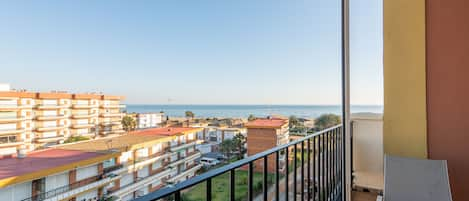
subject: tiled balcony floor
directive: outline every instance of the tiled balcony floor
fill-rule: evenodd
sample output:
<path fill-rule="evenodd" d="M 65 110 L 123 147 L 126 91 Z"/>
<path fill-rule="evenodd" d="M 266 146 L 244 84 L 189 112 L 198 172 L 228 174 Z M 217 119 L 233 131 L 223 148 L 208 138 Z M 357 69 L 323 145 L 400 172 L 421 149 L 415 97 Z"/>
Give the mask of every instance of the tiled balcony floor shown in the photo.
<path fill-rule="evenodd" d="M 373 192 L 361 192 L 353 191 L 352 194 L 352 201 L 376 201 L 378 194 Z"/>

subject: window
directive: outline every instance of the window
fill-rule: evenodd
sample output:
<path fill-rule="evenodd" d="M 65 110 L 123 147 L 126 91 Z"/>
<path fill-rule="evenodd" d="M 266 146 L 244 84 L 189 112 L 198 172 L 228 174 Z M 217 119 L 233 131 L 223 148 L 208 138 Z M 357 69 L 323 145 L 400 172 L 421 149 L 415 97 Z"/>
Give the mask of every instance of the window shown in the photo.
<path fill-rule="evenodd" d="M 16 136 L 3 136 L 5 137 L 0 137 L 0 144 L 12 143 L 17 142 L 17 140 Z"/>

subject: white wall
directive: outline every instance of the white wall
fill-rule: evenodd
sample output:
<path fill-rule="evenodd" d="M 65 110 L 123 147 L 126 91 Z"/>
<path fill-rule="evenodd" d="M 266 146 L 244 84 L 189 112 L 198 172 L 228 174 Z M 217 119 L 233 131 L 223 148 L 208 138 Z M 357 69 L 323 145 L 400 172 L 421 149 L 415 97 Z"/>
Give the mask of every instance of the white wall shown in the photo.
<path fill-rule="evenodd" d="M 91 166 L 85 167 L 77 169 L 77 173 L 76 177 L 77 181 L 78 181 L 94 176 L 98 175 L 98 169 L 97 165 L 93 165 Z"/>
<path fill-rule="evenodd" d="M 83 194 L 79 195 L 76 197 L 76 201 L 88 201 L 88 199 L 94 200 L 93 199 L 93 198 L 97 198 L 98 197 L 98 193 L 97 190 L 93 190 L 95 191 L 90 191 Z"/>
<path fill-rule="evenodd" d="M 130 173 L 123 175 L 120 180 L 120 187 L 126 186 L 127 185 L 133 182 L 133 173 Z"/>
<path fill-rule="evenodd" d="M 47 175 L 45 183 L 46 185 L 46 191 L 49 191 L 66 185 L 69 184 L 69 177 L 68 172 L 64 173 L 48 176 Z"/>
<path fill-rule="evenodd" d="M 353 168 L 355 177 L 354 184 L 361 187 L 376 189 L 383 189 L 383 169 L 384 171 L 383 162 L 384 155 L 383 146 L 383 123 L 381 115 L 363 114 L 353 114 L 351 119 L 353 123 L 352 129 L 353 141 Z"/>
<path fill-rule="evenodd" d="M 4 188 L 0 188 L 0 200 L 3 201 L 18 201 L 31 197 L 32 187 L 32 186 L 31 182 L 26 182 L 24 183 L 18 184 Z"/>

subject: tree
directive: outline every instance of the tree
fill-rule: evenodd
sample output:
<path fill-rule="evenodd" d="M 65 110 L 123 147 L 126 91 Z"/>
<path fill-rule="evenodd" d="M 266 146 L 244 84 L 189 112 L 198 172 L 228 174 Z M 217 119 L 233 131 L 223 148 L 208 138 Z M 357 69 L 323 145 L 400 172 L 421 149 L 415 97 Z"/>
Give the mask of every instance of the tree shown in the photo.
<path fill-rule="evenodd" d="M 195 114 L 191 111 L 185 111 L 185 114 L 186 118 L 191 118 L 192 120 L 195 116 Z"/>
<path fill-rule="evenodd" d="M 246 150 L 245 146 L 246 142 L 246 138 L 245 136 L 241 134 L 238 134 L 233 137 L 234 148 L 236 149 L 233 151 L 237 153 L 237 159 L 239 160 L 243 158 L 247 150 Z"/>
<path fill-rule="evenodd" d="M 223 141 L 220 144 L 220 150 L 223 154 L 229 158 L 230 158 L 231 154 L 232 154 L 234 149 L 235 149 L 235 145 L 232 139 L 227 139 Z"/>
<path fill-rule="evenodd" d="M 299 126 L 301 126 L 302 125 L 298 118 L 295 116 L 293 115 L 289 117 L 289 127 L 292 128 Z"/>
<path fill-rule="evenodd" d="M 317 131 L 323 130 L 341 123 L 341 119 L 340 116 L 333 114 L 324 114 L 320 116 L 315 120 L 315 126 L 314 130 Z"/>
<path fill-rule="evenodd" d="M 252 114 L 250 114 L 248 118 L 248 121 L 252 121 L 258 119 Z"/>
<path fill-rule="evenodd" d="M 127 115 L 123 117 L 122 121 L 122 125 L 125 131 L 126 130 L 128 132 L 132 130 L 135 130 L 136 126 L 136 122 L 135 119 L 128 115 Z"/>

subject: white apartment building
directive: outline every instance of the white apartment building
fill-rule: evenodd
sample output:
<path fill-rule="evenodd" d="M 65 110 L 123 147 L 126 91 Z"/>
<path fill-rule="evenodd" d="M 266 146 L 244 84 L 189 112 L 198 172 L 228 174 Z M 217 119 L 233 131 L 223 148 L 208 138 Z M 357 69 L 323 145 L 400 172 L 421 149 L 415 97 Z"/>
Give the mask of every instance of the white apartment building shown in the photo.
<path fill-rule="evenodd" d="M 164 120 L 165 122 L 165 114 L 162 112 L 158 112 L 160 113 L 139 113 L 135 115 L 135 118 L 137 123 L 137 127 L 138 129 L 149 128 L 153 128 L 160 127 L 160 125 Z"/>
<path fill-rule="evenodd" d="M 121 96 L 114 96 L 91 94 L 72 94 L 64 92 L 59 92 L 41 93 L 22 91 L 13 91 L 8 89 L 8 87 L 1 87 L 8 90 L 0 91 L 0 158 L 11 155 L 16 153 L 18 149 L 25 151 L 30 151 L 40 148 L 62 143 L 71 136 L 85 136 L 91 138 L 100 137 L 124 133 L 121 123 L 123 114 L 120 110 L 126 106 L 120 104 Z"/>
<path fill-rule="evenodd" d="M 32 152 L 22 159 L 16 157 L 1 159 L 0 165 L 5 171 L 0 174 L 0 201 L 22 201 L 45 200 L 56 201 L 60 200 L 73 201 L 85 201 L 104 198 L 112 198 L 116 200 L 130 200 L 157 190 L 168 184 L 178 183 L 194 176 L 202 166 L 196 163 L 201 154 L 195 148 L 197 134 L 202 129 L 192 128 L 155 128 L 134 132 L 130 134 L 104 138 L 89 141 L 60 145 L 48 149 Z"/>

